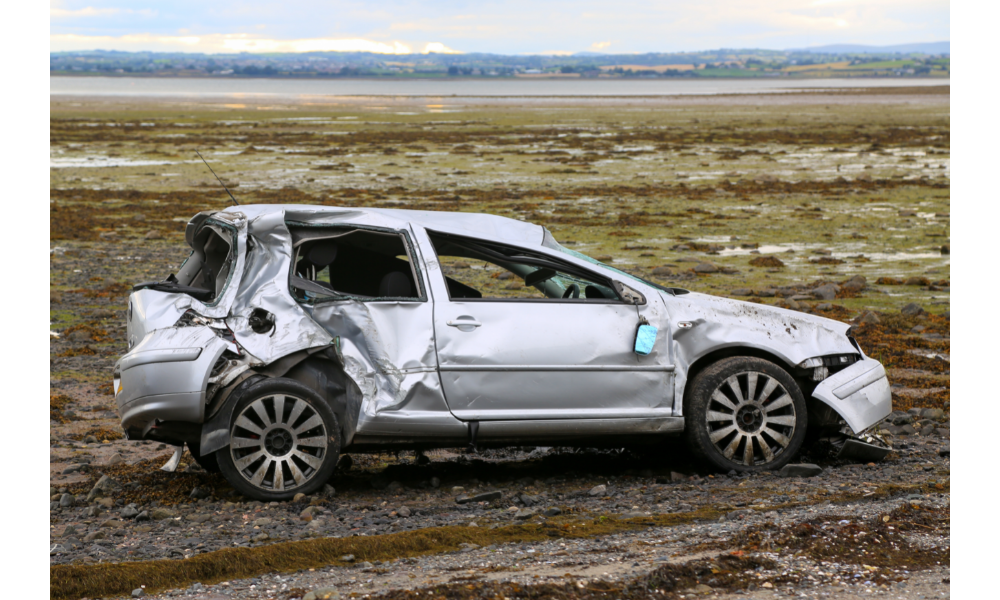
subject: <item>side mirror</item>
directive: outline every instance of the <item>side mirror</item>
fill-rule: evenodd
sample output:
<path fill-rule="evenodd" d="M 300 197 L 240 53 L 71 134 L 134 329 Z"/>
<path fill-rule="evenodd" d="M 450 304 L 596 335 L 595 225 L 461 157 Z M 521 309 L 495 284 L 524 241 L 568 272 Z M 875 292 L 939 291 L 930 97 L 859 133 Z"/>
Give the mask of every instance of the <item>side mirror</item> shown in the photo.
<path fill-rule="evenodd" d="M 612 282 L 615 289 L 624 302 L 636 305 L 642 305 L 646 303 L 646 299 L 642 293 L 614 279 Z"/>
<path fill-rule="evenodd" d="M 637 331 L 634 347 L 634 352 L 639 355 L 645 356 L 651 353 L 654 347 L 658 331 L 657 327 L 647 324 L 640 324 Z"/>

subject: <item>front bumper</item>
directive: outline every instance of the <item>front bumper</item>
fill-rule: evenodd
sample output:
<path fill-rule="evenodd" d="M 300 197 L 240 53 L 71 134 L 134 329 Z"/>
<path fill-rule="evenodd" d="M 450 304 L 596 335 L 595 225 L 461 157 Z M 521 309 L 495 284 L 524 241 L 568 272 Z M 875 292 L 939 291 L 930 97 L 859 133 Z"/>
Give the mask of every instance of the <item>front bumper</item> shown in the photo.
<path fill-rule="evenodd" d="M 229 345 L 208 328 L 195 326 L 163 329 L 150 332 L 129 352 L 117 362 L 114 372 L 114 387 L 117 405 L 123 428 L 128 432 L 143 431 L 156 420 L 200 423 L 204 420 L 205 394 L 213 366 Z"/>
<path fill-rule="evenodd" d="M 891 413 L 892 407 L 890 386 L 883 366 L 877 360 L 866 358 L 825 379 L 814 390 L 812 396 L 828 405 L 841 416 L 855 433 L 860 433 L 881 421 Z"/>

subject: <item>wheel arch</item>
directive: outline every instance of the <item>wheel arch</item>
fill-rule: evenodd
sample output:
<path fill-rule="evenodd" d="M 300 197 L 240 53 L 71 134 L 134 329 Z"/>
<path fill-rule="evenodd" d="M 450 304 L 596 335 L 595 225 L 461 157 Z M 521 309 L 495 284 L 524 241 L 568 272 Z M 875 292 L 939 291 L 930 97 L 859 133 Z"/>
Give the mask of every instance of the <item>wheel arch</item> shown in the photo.
<path fill-rule="evenodd" d="M 767 360 L 785 369 L 800 387 L 800 391 L 808 398 L 807 390 L 795 373 L 795 367 L 785 358 L 773 352 L 757 347 L 742 345 L 734 345 L 715 349 L 699 357 L 688 367 L 685 380 L 679 383 L 678 396 L 681 400 L 683 406 L 687 401 L 688 384 L 701 372 L 709 366 L 723 359 L 739 356 L 748 356 Z"/>
<path fill-rule="evenodd" d="M 341 429 L 341 449 L 349 446 L 355 434 L 361 405 L 362 395 L 356 384 L 344 371 L 336 354 L 327 348 L 298 351 L 261 368 L 247 371 L 245 377 L 240 378 L 218 394 L 219 403 L 201 428 L 201 447 L 205 453 L 213 452 L 229 445 L 228 435 L 232 409 L 238 399 L 240 389 L 264 378 L 285 378 L 294 380 L 316 391 L 328 404 L 336 416 Z"/>

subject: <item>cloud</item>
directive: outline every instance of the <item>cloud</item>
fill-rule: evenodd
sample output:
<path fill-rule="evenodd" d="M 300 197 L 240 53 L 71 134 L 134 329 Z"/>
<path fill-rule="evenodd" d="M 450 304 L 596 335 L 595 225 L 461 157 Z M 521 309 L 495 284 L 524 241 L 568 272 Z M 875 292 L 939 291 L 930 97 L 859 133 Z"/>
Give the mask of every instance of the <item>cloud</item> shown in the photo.
<path fill-rule="evenodd" d="M 426 44 L 422 52 L 424 54 L 436 53 L 439 54 L 460 54 L 463 52 L 452 49 L 440 42 L 433 42 Z"/>
<path fill-rule="evenodd" d="M 386 54 L 412 54 L 412 46 L 399 41 L 383 42 L 359 38 L 337 39 L 325 39 L 321 38 L 284 40 L 264 38 L 249 34 L 221 34 L 173 36 L 144 33 L 119 36 L 94 36 L 74 34 L 58 34 L 50 36 L 50 50 L 55 51 L 81 50 L 85 49 L 126 50 L 185 51 L 212 53 L 255 52 L 366 52 Z M 458 52 L 440 43 L 428 43 L 423 52 L 454 53 Z"/>
<path fill-rule="evenodd" d="M 604 0 L 442 0 L 428 3 L 409 0 L 382 0 L 375 5 L 368 0 L 302 0 L 280 3 L 269 0 L 160 0 L 140 5 L 154 10 L 138 10 L 135 0 L 54 0 L 50 29 L 53 48 L 68 49 L 62 35 L 95 36 L 106 44 L 125 36 L 147 35 L 163 48 L 181 47 L 168 39 L 184 28 L 203 39 L 194 51 L 221 52 L 242 48 L 251 51 L 294 51 L 298 48 L 345 49 L 395 53 L 407 48 L 417 52 L 442 52 L 454 47 L 466 52 L 529 54 L 557 49 L 622 53 L 692 51 L 720 48 L 790 48 L 831 43 L 863 43 L 877 45 L 948 39 L 950 35 L 950 0 L 748 0 L 618 0 L 610 5 Z M 130 42 L 128 49 L 144 49 Z M 256 28 L 267 23 L 265 31 Z"/>
<path fill-rule="evenodd" d="M 81 9 L 71 10 L 54 7 L 50 7 L 50 18 L 61 19 L 65 19 L 85 17 L 93 17 L 111 15 L 119 13 L 121 9 L 113 8 L 102 8 L 86 7 Z"/>

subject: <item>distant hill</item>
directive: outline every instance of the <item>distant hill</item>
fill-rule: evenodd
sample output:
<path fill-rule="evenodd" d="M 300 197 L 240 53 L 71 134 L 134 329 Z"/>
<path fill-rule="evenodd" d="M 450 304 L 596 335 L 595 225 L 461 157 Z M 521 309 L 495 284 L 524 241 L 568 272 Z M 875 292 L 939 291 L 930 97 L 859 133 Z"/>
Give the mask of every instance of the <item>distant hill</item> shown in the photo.
<path fill-rule="evenodd" d="M 879 54 L 890 53 L 900 53 L 904 54 L 917 53 L 940 55 L 950 55 L 950 41 L 917 43 L 883 46 L 875 46 L 851 44 L 837 44 L 811 47 L 791 50 L 796 51 L 826 54 L 842 54 L 865 53 Z"/>

